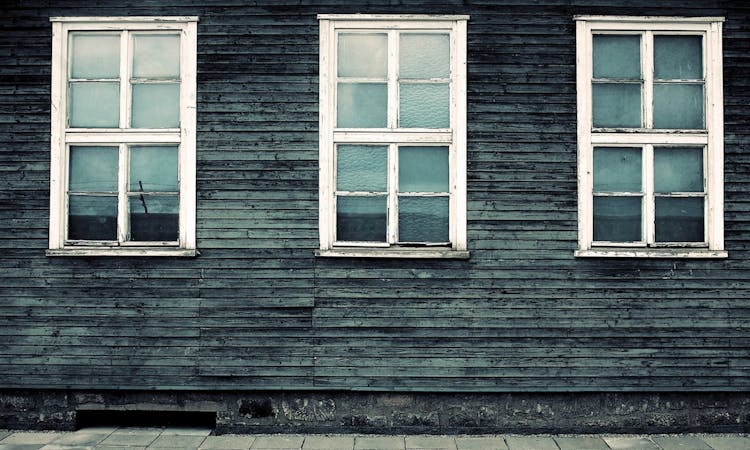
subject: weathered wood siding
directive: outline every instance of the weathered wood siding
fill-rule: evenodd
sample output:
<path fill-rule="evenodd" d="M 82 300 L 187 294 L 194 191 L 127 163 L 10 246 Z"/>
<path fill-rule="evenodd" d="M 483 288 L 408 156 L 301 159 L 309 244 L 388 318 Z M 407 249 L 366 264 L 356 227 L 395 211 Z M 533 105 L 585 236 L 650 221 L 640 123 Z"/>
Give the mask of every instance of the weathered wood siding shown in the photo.
<path fill-rule="evenodd" d="M 119 0 L 89 2 L 5 0 L 0 8 L 0 388 L 289 389 L 476 391 L 601 391 L 746 390 L 750 388 L 750 215 L 750 4 L 742 1 L 679 0 L 341 1 L 148 0 L 131 7 Z M 408 13 L 469 14 L 468 59 L 468 260 L 316 259 L 317 229 L 318 13 Z M 576 119 L 574 14 L 688 15 L 725 16 L 724 49 L 726 245 L 730 256 L 725 260 L 576 259 Z M 195 258 L 45 258 L 48 227 L 51 35 L 50 16 L 198 15 L 198 246 L 202 256 Z"/>

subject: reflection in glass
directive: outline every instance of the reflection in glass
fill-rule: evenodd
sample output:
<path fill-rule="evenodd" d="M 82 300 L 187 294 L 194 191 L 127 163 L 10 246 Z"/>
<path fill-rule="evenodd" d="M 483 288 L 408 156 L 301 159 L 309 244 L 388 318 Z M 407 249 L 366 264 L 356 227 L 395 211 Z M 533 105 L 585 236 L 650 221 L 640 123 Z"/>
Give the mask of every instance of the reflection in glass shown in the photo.
<path fill-rule="evenodd" d="M 399 55 L 400 79 L 409 78 L 427 79 L 432 78 L 448 78 L 450 74 L 450 42 L 448 34 L 410 34 L 405 33 L 400 35 L 400 51 Z"/>
<path fill-rule="evenodd" d="M 667 129 L 704 129 L 704 109 L 703 84 L 698 84 L 654 83 L 654 128 Z"/>
<path fill-rule="evenodd" d="M 385 83 L 339 83 L 337 93 L 337 126 L 341 128 L 385 128 L 387 124 L 387 89 Z"/>
<path fill-rule="evenodd" d="M 642 240 L 641 226 L 642 202 L 641 197 L 601 197 L 595 196 L 593 200 L 593 241 L 618 242 L 637 242 Z"/>
<path fill-rule="evenodd" d="M 408 84 L 400 83 L 400 99 L 399 126 L 403 128 L 450 128 L 450 90 L 448 84 Z"/>
<path fill-rule="evenodd" d="M 631 79 L 636 80 L 641 78 L 640 49 L 640 35 L 593 35 L 593 78 L 599 78 L 622 79 Z"/>
<path fill-rule="evenodd" d="M 338 76 L 345 77 L 387 78 L 387 34 L 357 33 L 339 33 L 338 38 Z"/>
<path fill-rule="evenodd" d="M 629 83 L 596 83 L 592 85 L 593 103 L 593 126 L 601 128 L 641 128 L 641 84 Z"/>
<path fill-rule="evenodd" d="M 130 151 L 130 171 L 129 190 L 135 192 L 174 191 L 178 191 L 178 153 L 177 146 L 131 146 Z"/>
<path fill-rule="evenodd" d="M 388 146 L 348 145 L 337 145 L 337 191 L 354 191 L 383 192 L 387 190 L 387 168 Z"/>
<path fill-rule="evenodd" d="M 116 196 L 92 196 L 70 195 L 68 199 L 68 239 L 75 240 L 108 240 L 113 241 L 117 240 L 117 206 L 118 200 Z"/>
<path fill-rule="evenodd" d="M 704 242 L 704 201 L 703 197 L 695 198 L 682 198 L 656 197 L 655 202 L 655 238 L 657 242 Z"/>
<path fill-rule="evenodd" d="M 133 64 L 132 73 L 133 77 L 142 78 L 170 78 L 174 79 L 179 78 L 180 72 L 180 35 L 159 34 L 155 35 L 133 34 Z"/>
<path fill-rule="evenodd" d="M 399 192 L 449 192 L 449 166 L 448 147 L 420 147 L 400 146 L 398 150 L 399 157 L 398 166 L 398 176 Z"/>
<path fill-rule="evenodd" d="M 72 127 L 115 128 L 119 127 L 119 82 L 75 82 L 70 84 L 69 117 L 69 125 Z"/>
<path fill-rule="evenodd" d="M 362 197 L 341 196 L 337 197 L 336 241 L 363 241 L 386 242 L 387 216 L 387 204 L 385 196 Z"/>
<path fill-rule="evenodd" d="M 70 54 L 72 59 L 71 64 L 71 79 L 119 79 L 120 36 L 118 34 L 84 33 L 75 32 L 70 34 L 71 49 Z"/>
<path fill-rule="evenodd" d="M 136 128 L 175 128 L 179 126 L 180 88 L 179 83 L 157 83 L 153 84 L 133 84 L 132 89 L 132 120 L 131 127 Z"/>
<path fill-rule="evenodd" d="M 654 79 L 687 80 L 698 80 L 703 78 L 702 55 L 702 36 L 676 36 L 655 35 L 654 40 Z"/>
<path fill-rule="evenodd" d="M 642 192 L 642 156 L 641 148 L 595 147 L 593 159 L 594 175 L 594 191 L 599 192 Z"/>
<path fill-rule="evenodd" d="M 68 188 L 69 192 L 118 192 L 118 147 L 84 146 L 71 146 L 69 158 L 69 179 Z"/>
<path fill-rule="evenodd" d="M 699 147 L 656 147 L 654 151 L 654 187 L 656 193 L 683 192 L 704 192 L 703 161 L 703 149 Z"/>
<path fill-rule="evenodd" d="M 399 242 L 449 242 L 449 197 L 409 197 L 399 196 Z"/>
<path fill-rule="evenodd" d="M 130 231 L 130 241 L 176 241 L 178 237 L 179 217 L 178 196 L 171 196 L 142 194 L 129 197 Z"/>

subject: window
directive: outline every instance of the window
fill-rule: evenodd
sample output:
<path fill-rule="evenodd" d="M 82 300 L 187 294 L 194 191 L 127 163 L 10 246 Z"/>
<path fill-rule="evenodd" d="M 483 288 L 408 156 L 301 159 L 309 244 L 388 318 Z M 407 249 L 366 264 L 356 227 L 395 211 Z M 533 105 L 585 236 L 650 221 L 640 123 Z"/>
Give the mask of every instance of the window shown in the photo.
<path fill-rule="evenodd" d="M 726 257 L 723 244 L 723 127 L 721 18 L 623 17 L 577 16 L 578 163 L 579 183 L 579 256 L 648 257 Z"/>
<path fill-rule="evenodd" d="M 466 80 L 466 25 L 468 16 L 416 16 L 320 15 L 320 256 L 442 257 L 466 258 Z"/>
<path fill-rule="evenodd" d="M 52 18 L 53 34 L 51 145 L 51 187 L 49 255 L 163 255 L 190 256 L 195 254 L 195 223 L 196 39 L 197 17 L 143 17 L 97 18 Z"/>

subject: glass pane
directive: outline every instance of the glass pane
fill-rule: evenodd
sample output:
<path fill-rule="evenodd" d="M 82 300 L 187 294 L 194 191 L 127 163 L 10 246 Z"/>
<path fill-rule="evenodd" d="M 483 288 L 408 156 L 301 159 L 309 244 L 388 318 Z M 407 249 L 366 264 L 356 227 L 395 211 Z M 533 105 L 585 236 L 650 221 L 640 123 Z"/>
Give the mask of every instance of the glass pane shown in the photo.
<path fill-rule="evenodd" d="M 387 88 L 385 83 L 339 83 L 337 93 L 337 126 L 341 128 L 385 128 L 387 124 Z"/>
<path fill-rule="evenodd" d="M 593 126 L 605 128 L 641 128 L 641 84 L 607 83 L 597 83 L 592 85 L 593 103 Z"/>
<path fill-rule="evenodd" d="M 593 78 L 636 79 L 641 79 L 640 56 L 640 35 L 594 35 L 593 40 Z"/>
<path fill-rule="evenodd" d="M 641 227 L 641 216 L 642 212 L 641 197 L 594 197 L 593 202 L 593 237 L 594 241 L 623 242 L 636 242 L 642 240 Z"/>
<path fill-rule="evenodd" d="M 387 78 L 387 34 L 365 34 L 339 33 L 338 38 L 338 77 L 352 77 Z"/>
<path fill-rule="evenodd" d="M 703 84 L 674 84 L 654 83 L 654 128 L 669 129 L 704 129 L 704 109 Z"/>
<path fill-rule="evenodd" d="M 655 202 L 655 241 L 660 242 L 704 242 L 704 198 L 672 198 L 656 197 Z"/>
<path fill-rule="evenodd" d="M 385 242 L 387 225 L 387 204 L 385 196 L 365 197 L 346 197 L 337 197 L 337 221 L 336 232 L 338 241 L 362 241 Z"/>
<path fill-rule="evenodd" d="M 135 34 L 133 37 L 133 77 L 148 78 L 180 78 L 180 39 L 179 35 L 147 35 Z"/>
<path fill-rule="evenodd" d="M 119 83 L 103 82 L 75 82 L 70 84 L 69 123 L 71 127 L 114 128 L 119 128 Z"/>
<path fill-rule="evenodd" d="M 135 192 L 178 191 L 178 151 L 177 146 L 132 146 L 130 150 L 130 185 L 129 190 Z"/>
<path fill-rule="evenodd" d="M 70 195 L 69 200 L 68 233 L 68 239 L 77 240 L 117 240 L 117 206 L 118 200 L 116 196 L 86 196 Z"/>
<path fill-rule="evenodd" d="M 703 192 L 704 188 L 703 177 L 703 149 L 699 147 L 691 147 L 681 148 L 654 148 L 654 182 L 655 192 L 661 193 L 676 192 Z"/>
<path fill-rule="evenodd" d="M 703 79 L 702 56 L 702 36 L 664 36 L 656 35 L 654 38 L 654 77 L 657 79 Z"/>
<path fill-rule="evenodd" d="M 400 86 L 400 103 L 399 126 L 403 128 L 450 128 L 450 92 L 448 84 L 402 84 Z"/>
<path fill-rule="evenodd" d="M 71 66 L 71 78 L 98 79 L 119 79 L 120 35 L 116 34 L 71 33 L 71 47 L 70 54 L 72 59 Z"/>
<path fill-rule="evenodd" d="M 407 197 L 399 196 L 399 242 L 449 242 L 449 197 Z"/>
<path fill-rule="evenodd" d="M 448 147 L 399 147 L 399 157 L 398 166 L 399 174 L 398 183 L 400 192 L 449 192 L 449 154 Z"/>
<path fill-rule="evenodd" d="M 383 192 L 387 190 L 387 170 L 388 148 L 387 146 L 343 145 L 337 145 L 337 190 L 344 191 L 356 191 Z"/>
<path fill-rule="evenodd" d="M 160 83 L 156 84 L 134 84 L 132 87 L 132 122 L 131 126 L 134 128 L 175 128 L 179 126 L 180 86 L 178 83 Z"/>
<path fill-rule="evenodd" d="M 595 147 L 593 159 L 594 177 L 594 191 L 599 192 L 642 192 L 642 155 L 641 148 L 613 148 Z"/>
<path fill-rule="evenodd" d="M 69 192 L 118 192 L 118 147 L 103 147 L 71 146 L 69 160 Z"/>
<path fill-rule="evenodd" d="M 176 241 L 178 237 L 179 213 L 177 196 L 138 195 L 129 197 L 130 231 L 130 241 Z"/>
<path fill-rule="evenodd" d="M 450 74 L 450 40 L 448 34 L 400 34 L 400 78 L 448 78 Z"/>

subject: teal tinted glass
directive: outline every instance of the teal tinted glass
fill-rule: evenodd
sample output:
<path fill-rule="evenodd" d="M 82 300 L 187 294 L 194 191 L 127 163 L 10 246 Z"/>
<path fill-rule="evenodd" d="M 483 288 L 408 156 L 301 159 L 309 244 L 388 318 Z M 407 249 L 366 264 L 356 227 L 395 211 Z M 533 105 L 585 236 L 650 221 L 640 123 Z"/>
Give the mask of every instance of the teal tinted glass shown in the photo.
<path fill-rule="evenodd" d="M 74 32 L 70 34 L 71 78 L 76 79 L 118 79 L 120 70 L 120 34 L 84 33 Z"/>
<path fill-rule="evenodd" d="M 660 242 L 704 242 L 704 198 L 682 198 L 656 197 L 655 202 L 655 241 Z"/>
<path fill-rule="evenodd" d="M 398 152 L 398 176 L 399 192 L 449 192 L 449 154 L 448 147 L 420 147 L 400 146 Z"/>
<path fill-rule="evenodd" d="M 337 145 L 337 191 L 350 191 L 383 192 L 387 190 L 387 168 L 388 146 L 348 145 Z"/>
<path fill-rule="evenodd" d="M 338 38 L 338 76 L 345 77 L 386 78 L 387 74 L 387 51 L 388 44 L 387 35 L 383 33 L 339 33 Z"/>
<path fill-rule="evenodd" d="M 79 240 L 117 240 L 117 216 L 118 200 L 117 196 L 90 196 L 70 195 L 68 199 L 68 239 Z"/>
<path fill-rule="evenodd" d="M 119 82 L 75 82 L 70 84 L 69 115 L 69 123 L 70 127 L 99 128 L 119 128 Z"/>
<path fill-rule="evenodd" d="M 174 241 L 178 240 L 179 216 L 178 196 L 152 195 L 145 194 L 129 197 L 130 241 Z"/>
<path fill-rule="evenodd" d="M 400 49 L 399 56 L 400 78 L 424 79 L 429 78 L 448 78 L 450 74 L 450 40 L 448 34 L 421 34 L 401 33 L 400 38 Z"/>
<path fill-rule="evenodd" d="M 656 193 L 683 192 L 704 192 L 703 162 L 703 149 L 699 147 L 681 147 L 677 148 L 665 147 L 656 147 L 654 151 L 654 188 Z"/>
<path fill-rule="evenodd" d="M 676 36 L 654 35 L 654 78 L 659 79 L 682 80 L 690 79 L 694 80 L 703 79 L 702 46 L 702 36 Z"/>
<path fill-rule="evenodd" d="M 631 79 L 636 80 L 641 78 L 640 35 L 593 35 L 593 78 L 599 78 L 622 79 Z"/>
<path fill-rule="evenodd" d="M 593 126 L 600 128 L 641 128 L 641 84 L 629 83 L 596 83 L 592 85 L 593 103 Z"/>
<path fill-rule="evenodd" d="M 133 62 L 132 73 L 133 77 L 142 78 L 180 78 L 180 35 L 158 34 L 133 34 Z"/>
<path fill-rule="evenodd" d="M 595 197 L 593 201 L 593 241 L 618 242 L 637 242 L 642 240 L 641 224 L 642 208 L 642 197 Z"/>
<path fill-rule="evenodd" d="M 90 146 L 71 146 L 69 152 L 69 177 L 68 188 L 69 192 L 118 192 L 118 147 Z"/>
<path fill-rule="evenodd" d="M 339 83 L 337 91 L 337 126 L 341 128 L 383 128 L 387 126 L 387 88 L 385 83 Z"/>
<path fill-rule="evenodd" d="M 594 174 L 594 192 L 642 192 L 642 153 L 641 148 L 595 147 L 593 156 Z"/>
<path fill-rule="evenodd" d="M 703 84 L 654 83 L 654 128 L 665 129 L 704 129 L 704 103 Z"/>
<path fill-rule="evenodd" d="M 336 227 L 336 240 L 341 241 L 359 241 L 386 242 L 387 216 L 387 202 L 385 196 L 354 197 L 350 196 L 339 196 L 337 200 Z"/>
<path fill-rule="evenodd" d="M 154 84 L 132 84 L 132 110 L 131 127 L 136 128 L 175 128 L 179 126 L 180 90 L 180 83 L 156 83 Z"/>
<path fill-rule="evenodd" d="M 178 191 L 178 151 L 177 146 L 131 146 L 130 151 L 130 171 L 129 190 L 135 192 L 151 192 Z"/>
<path fill-rule="evenodd" d="M 450 128 L 450 89 L 448 84 L 408 84 L 400 83 L 400 99 L 399 126 L 403 128 Z"/>
<path fill-rule="evenodd" d="M 449 197 L 409 197 L 399 196 L 399 215 L 398 219 L 399 233 L 399 242 L 449 242 Z"/>

